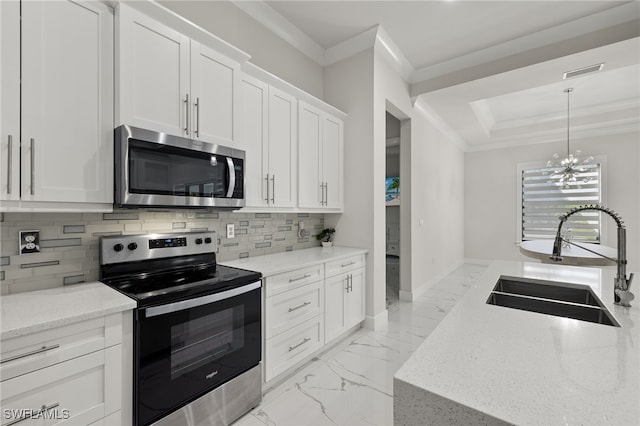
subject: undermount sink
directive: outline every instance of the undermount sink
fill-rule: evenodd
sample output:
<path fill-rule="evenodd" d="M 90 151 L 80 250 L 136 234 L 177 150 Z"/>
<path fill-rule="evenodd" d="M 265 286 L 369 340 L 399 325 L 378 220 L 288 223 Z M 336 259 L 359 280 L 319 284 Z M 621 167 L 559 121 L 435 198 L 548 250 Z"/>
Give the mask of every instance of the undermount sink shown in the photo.
<path fill-rule="evenodd" d="M 486 303 L 494 305 L 568 318 L 619 327 L 618 323 L 588 286 L 532 279 L 501 276 L 497 282 Z"/>

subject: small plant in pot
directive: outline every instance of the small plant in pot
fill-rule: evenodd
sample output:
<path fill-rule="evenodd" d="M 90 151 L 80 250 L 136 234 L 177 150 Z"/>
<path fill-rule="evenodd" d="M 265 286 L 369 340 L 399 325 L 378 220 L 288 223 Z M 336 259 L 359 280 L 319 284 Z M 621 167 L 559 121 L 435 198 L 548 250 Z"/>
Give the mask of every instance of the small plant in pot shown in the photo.
<path fill-rule="evenodd" d="M 316 236 L 317 239 L 322 242 L 323 247 L 331 247 L 333 243 L 333 234 L 335 233 L 335 229 L 333 228 L 325 228 L 318 234 Z"/>

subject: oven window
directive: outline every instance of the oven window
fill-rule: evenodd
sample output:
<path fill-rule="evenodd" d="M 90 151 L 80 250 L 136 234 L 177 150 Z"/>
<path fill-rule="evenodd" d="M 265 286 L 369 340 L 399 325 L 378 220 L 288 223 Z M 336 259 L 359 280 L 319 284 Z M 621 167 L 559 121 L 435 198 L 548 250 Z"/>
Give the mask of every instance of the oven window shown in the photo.
<path fill-rule="evenodd" d="M 239 306 L 198 318 L 185 323 L 171 326 L 171 381 L 213 361 L 244 347 L 244 328 L 234 328 L 234 324 L 242 323 L 244 315 L 244 306 Z"/>
<path fill-rule="evenodd" d="M 229 183 L 229 174 L 226 157 L 224 156 L 131 139 L 129 143 L 129 168 L 130 172 L 129 187 L 130 193 L 216 198 L 225 197 Z"/>

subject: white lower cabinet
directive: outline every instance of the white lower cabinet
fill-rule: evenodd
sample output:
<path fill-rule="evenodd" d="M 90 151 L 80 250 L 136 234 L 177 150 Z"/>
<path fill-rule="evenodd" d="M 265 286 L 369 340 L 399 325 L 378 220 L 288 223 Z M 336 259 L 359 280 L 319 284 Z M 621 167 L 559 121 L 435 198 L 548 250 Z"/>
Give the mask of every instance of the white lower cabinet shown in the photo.
<path fill-rule="evenodd" d="M 265 337 L 264 354 L 265 374 L 264 379 L 267 384 L 284 373 L 297 367 L 323 349 L 325 345 L 345 334 L 364 319 L 365 258 L 363 254 L 334 261 L 329 261 L 265 277 L 264 292 L 265 296 L 264 313 Z"/>
<path fill-rule="evenodd" d="M 326 266 L 325 297 L 328 302 L 325 305 L 325 343 L 329 343 L 362 321 L 365 317 L 364 304 L 364 289 L 365 279 L 364 256 L 328 263 Z"/>
<path fill-rule="evenodd" d="M 123 396 L 131 384 L 131 379 L 123 380 L 123 314 L 119 313 L 13 338 L 3 340 L 0 389 L 4 425 L 21 420 L 20 424 L 73 425 L 106 424 L 128 424 L 131 420 L 123 417 L 122 413 L 130 411 Z"/>

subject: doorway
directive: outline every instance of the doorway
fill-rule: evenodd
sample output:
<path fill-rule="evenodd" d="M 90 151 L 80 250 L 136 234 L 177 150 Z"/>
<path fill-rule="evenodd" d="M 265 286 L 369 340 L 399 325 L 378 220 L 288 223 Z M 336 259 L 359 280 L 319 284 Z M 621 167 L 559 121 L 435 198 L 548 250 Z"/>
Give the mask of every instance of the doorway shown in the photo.
<path fill-rule="evenodd" d="M 385 214 L 386 236 L 385 242 L 386 262 L 386 295 L 387 305 L 398 301 L 400 297 L 400 229 L 401 225 L 400 214 L 400 176 L 401 124 L 400 120 L 386 111 L 386 152 L 385 181 Z"/>

